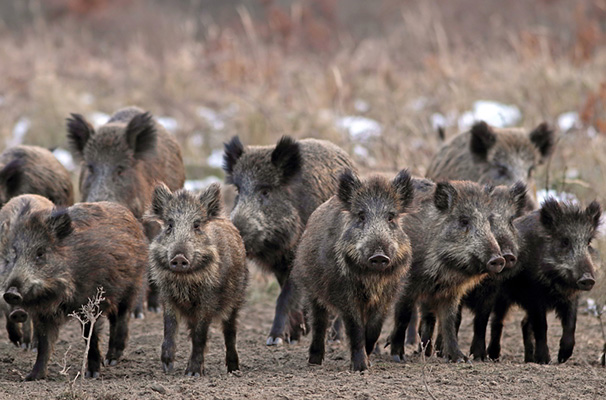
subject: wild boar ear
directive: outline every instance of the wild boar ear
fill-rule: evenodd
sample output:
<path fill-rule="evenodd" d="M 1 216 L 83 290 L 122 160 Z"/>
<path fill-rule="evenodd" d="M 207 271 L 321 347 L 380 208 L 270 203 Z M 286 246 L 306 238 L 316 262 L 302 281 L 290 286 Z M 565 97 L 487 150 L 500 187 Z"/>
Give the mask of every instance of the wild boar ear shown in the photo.
<path fill-rule="evenodd" d="M 602 212 L 600 204 L 596 201 L 592 201 L 588 206 L 585 211 L 586 214 L 590 219 L 593 224 L 595 230 L 598 228 L 600 224 L 601 216 Z"/>
<path fill-rule="evenodd" d="M 549 230 L 553 230 L 561 219 L 563 215 L 563 212 L 561 207 L 557 200 L 553 198 L 547 198 L 543 203 L 540 210 L 540 221 L 543 226 Z"/>
<path fill-rule="evenodd" d="M 399 196 L 399 204 L 401 210 L 404 210 L 409 206 L 412 201 L 414 197 L 414 191 L 413 184 L 410 173 L 407 169 L 402 169 L 397 175 L 394 179 L 392 183 L 397 192 Z"/>
<path fill-rule="evenodd" d="M 23 173 L 23 168 L 26 162 L 21 158 L 17 158 L 12 160 L 7 164 L 0 170 L 0 185 L 4 186 L 5 190 L 9 197 L 13 197 L 20 185 Z"/>
<path fill-rule="evenodd" d="M 155 188 L 152 197 L 151 210 L 154 215 L 160 218 L 162 217 L 165 207 L 172 197 L 172 193 L 168 187 L 163 183 L 159 183 Z"/>
<path fill-rule="evenodd" d="M 439 182 L 436 187 L 434 195 L 434 203 L 437 209 L 441 211 L 447 211 L 452 208 L 458 197 L 457 191 L 454 186 L 447 182 Z"/>
<path fill-rule="evenodd" d="M 135 158 L 141 159 L 156 152 L 157 138 L 157 133 L 154 121 L 152 116 L 148 111 L 134 116 L 127 125 L 125 136 L 129 147 L 133 150 Z"/>
<path fill-rule="evenodd" d="M 271 155 L 271 163 L 280 170 L 282 174 L 281 180 L 282 184 L 287 182 L 301 170 L 302 160 L 299 144 L 295 140 L 288 136 L 283 136 L 278 142 Z"/>
<path fill-rule="evenodd" d="M 221 185 L 218 183 L 213 183 L 204 190 L 199 197 L 199 200 L 203 207 L 207 210 L 207 214 L 210 218 L 214 218 L 218 217 L 222 214 L 223 208 L 222 204 Z"/>
<path fill-rule="evenodd" d="M 485 159 L 489 150 L 495 144 L 497 139 L 496 134 L 492 128 L 487 123 L 483 121 L 479 121 L 473 125 L 470 131 L 471 135 L 470 148 L 471 152 L 482 159 Z"/>
<path fill-rule="evenodd" d="M 556 137 L 555 132 L 547 123 L 543 122 L 536 127 L 529 135 L 531 141 L 539 151 L 541 153 L 542 159 L 544 159 L 551 155 L 554 149 Z"/>
<path fill-rule="evenodd" d="M 73 230 L 71 222 L 71 218 L 68 213 L 67 209 L 61 208 L 63 209 L 53 209 L 50 216 L 48 217 L 46 222 L 47 226 L 51 229 L 52 233 L 60 240 L 66 237 L 71 234 Z"/>
<path fill-rule="evenodd" d="M 234 136 L 230 141 L 224 144 L 223 169 L 228 176 L 229 183 L 232 183 L 229 177 L 233 172 L 233 170 L 238 160 L 244 152 L 244 147 L 241 142 L 238 136 Z"/>
<path fill-rule="evenodd" d="M 93 126 L 80 114 L 76 114 L 72 113 L 70 118 L 67 119 L 67 137 L 70 150 L 77 158 L 82 159 L 83 157 L 83 152 L 87 142 L 95 132 Z"/>
<path fill-rule="evenodd" d="M 527 188 L 526 184 L 522 181 L 518 181 L 512 185 L 509 189 L 510 197 L 515 206 L 516 210 L 516 217 L 523 215 L 527 205 Z"/>
<path fill-rule="evenodd" d="M 357 175 L 350 169 L 344 170 L 339 177 L 338 195 L 337 195 L 340 201 L 349 208 L 354 192 L 360 189 L 362 184 Z"/>

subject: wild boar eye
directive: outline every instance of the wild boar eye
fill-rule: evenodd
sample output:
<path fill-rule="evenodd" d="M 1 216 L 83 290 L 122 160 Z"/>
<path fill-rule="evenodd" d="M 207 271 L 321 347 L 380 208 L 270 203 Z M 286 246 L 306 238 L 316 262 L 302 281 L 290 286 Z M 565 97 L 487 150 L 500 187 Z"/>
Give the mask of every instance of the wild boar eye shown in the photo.
<path fill-rule="evenodd" d="M 357 215 L 358 221 L 361 222 L 365 222 L 366 218 L 366 216 L 364 212 L 359 212 Z"/>
<path fill-rule="evenodd" d="M 119 165 L 116 169 L 116 173 L 119 177 L 120 176 L 124 173 L 125 169 L 124 167 L 120 166 Z"/>
<path fill-rule="evenodd" d="M 392 222 L 393 222 L 396 216 L 395 213 L 392 212 L 388 214 L 387 221 L 391 223 Z"/>
<path fill-rule="evenodd" d="M 95 169 L 93 164 L 87 164 L 87 168 L 89 173 L 94 175 Z"/>
<path fill-rule="evenodd" d="M 197 220 L 195 222 L 194 220 L 193 227 L 194 229 L 199 230 L 201 225 L 201 221 Z"/>
<path fill-rule="evenodd" d="M 459 218 L 459 222 L 460 226 L 464 228 L 468 228 L 471 222 L 469 217 L 464 216 Z"/>
<path fill-rule="evenodd" d="M 267 198 L 269 196 L 270 192 L 270 190 L 266 188 L 262 188 L 264 189 L 261 189 L 260 193 L 262 197 Z"/>
<path fill-rule="evenodd" d="M 166 230 L 166 234 L 168 234 L 172 233 L 173 229 L 174 225 L 173 227 L 174 223 L 171 221 L 170 220 L 167 224 Z"/>
<path fill-rule="evenodd" d="M 570 245 L 570 240 L 567 238 L 562 238 L 560 241 L 560 246 L 565 249 L 566 247 L 567 249 Z"/>
<path fill-rule="evenodd" d="M 36 261 L 42 261 L 44 258 L 45 254 L 45 250 L 44 248 L 40 248 L 36 250 Z"/>

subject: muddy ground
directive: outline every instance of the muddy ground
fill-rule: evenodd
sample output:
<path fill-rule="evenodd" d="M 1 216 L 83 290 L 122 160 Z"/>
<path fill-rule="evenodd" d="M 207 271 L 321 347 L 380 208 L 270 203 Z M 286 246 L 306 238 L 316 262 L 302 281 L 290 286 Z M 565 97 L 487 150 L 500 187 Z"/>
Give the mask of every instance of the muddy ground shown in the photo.
<path fill-rule="evenodd" d="M 73 321 L 64 326 L 50 363 L 48 379 L 37 382 L 21 382 L 35 361 L 35 353 L 22 351 L 9 343 L 5 329 L 0 334 L 0 399 L 65 399 L 78 398 L 107 399 L 151 399 L 174 398 L 230 399 L 330 399 L 335 398 L 358 399 L 407 398 L 420 399 L 606 399 L 606 371 L 597 364 L 602 344 L 599 323 L 594 317 L 580 313 L 577 328 L 577 344 L 572 358 L 564 365 L 548 365 L 524 364 L 520 329 L 521 311 L 513 312 L 505 329 L 501 362 L 475 362 L 471 365 L 453 364 L 431 356 L 424 364 L 418 355 L 409 356 L 407 364 L 395 364 L 390 361 L 386 351 L 381 355 L 372 357 L 373 366 L 369 372 L 353 373 L 349 371 L 349 355 L 345 344 L 330 344 L 327 349 L 327 357 L 323 366 L 311 366 L 306 363 L 309 335 L 299 344 L 268 348 L 264 343 L 271 323 L 276 287 L 275 282 L 256 281 L 249 290 L 249 301 L 242 313 L 238 342 L 242 372 L 228 375 L 223 362 L 224 352 L 222 336 L 218 326 L 213 326 L 206 361 L 206 375 L 201 378 L 188 378 L 183 376 L 190 347 L 185 329 L 181 329 L 174 372 L 168 375 L 162 372 L 159 355 L 163 335 L 161 314 L 148 314 L 144 320 L 131 320 L 130 341 L 123 358 L 117 366 L 102 369 L 100 379 L 69 385 L 80 365 L 84 344 L 80 339 L 79 326 Z M 561 329 L 552 314 L 550 318 L 549 341 L 552 357 L 556 356 Z M 471 318 L 466 312 L 460 337 L 464 349 L 468 349 L 471 337 Z M 384 344 L 391 322 L 387 323 L 380 340 Z M 66 375 L 60 374 L 65 365 L 71 367 Z M 103 338 L 106 345 L 108 329 L 106 325 Z M 412 354 L 414 348 L 407 348 L 407 354 Z"/>

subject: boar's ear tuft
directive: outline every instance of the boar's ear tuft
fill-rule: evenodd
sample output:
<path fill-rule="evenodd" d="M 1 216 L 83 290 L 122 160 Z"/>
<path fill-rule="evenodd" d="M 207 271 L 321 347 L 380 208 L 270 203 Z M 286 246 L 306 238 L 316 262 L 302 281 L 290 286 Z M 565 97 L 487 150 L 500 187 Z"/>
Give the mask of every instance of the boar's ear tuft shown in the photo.
<path fill-rule="evenodd" d="M 526 184 L 522 181 L 518 181 L 512 185 L 509 189 L 510 197 L 514 204 L 516 209 L 516 217 L 521 216 L 524 212 L 527 206 L 527 202 L 528 198 L 527 188 Z"/>
<path fill-rule="evenodd" d="M 161 218 L 164 210 L 167 204 L 172 197 L 172 193 L 168 187 L 163 183 L 159 183 L 155 188 L 152 197 L 151 210 L 154 215 Z"/>
<path fill-rule="evenodd" d="M 410 173 L 407 169 L 402 169 L 397 175 L 394 179 L 392 183 L 398 194 L 399 198 L 399 208 L 403 211 L 409 206 L 412 201 L 414 197 L 414 191 L 413 184 Z"/>
<path fill-rule="evenodd" d="M 71 151 L 77 158 L 82 159 L 83 157 L 83 152 L 87 142 L 95 132 L 93 126 L 81 115 L 72 113 L 70 118 L 67 119 L 67 137 L 69 146 Z"/>
<path fill-rule="evenodd" d="M 54 235 L 60 240 L 66 237 L 71 234 L 73 230 L 71 222 L 71 218 L 68 213 L 67 209 L 63 208 L 59 209 L 55 208 L 47 219 L 47 225 L 51 230 Z"/>
<path fill-rule="evenodd" d="M 473 125 L 470 131 L 471 135 L 470 148 L 471 152 L 482 159 L 485 159 L 489 150 L 495 144 L 497 139 L 496 134 L 493 130 L 487 123 L 483 121 L 479 121 Z"/>
<path fill-rule="evenodd" d="M 222 203 L 221 186 L 219 183 L 213 183 L 204 190 L 199 197 L 199 201 L 206 210 L 208 216 L 211 218 L 219 217 L 222 213 L 223 209 Z"/>
<path fill-rule="evenodd" d="M 586 215 L 590 218 L 592 223 L 595 229 L 599 228 L 601 217 L 602 212 L 600 204 L 596 201 L 592 201 L 587 207 L 585 211 Z"/>
<path fill-rule="evenodd" d="M 537 148 L 541 154 L 542 160 L 550 156 L 554 150 L 556 137 L 555 132 L 547 123 L 543 122 L 536 127 L 529 135 L 530 140 Z"/>
<path fill-rule="evenodd" d="M 561 219 L 563 215 L 562 209 L 559 203 L 556 199 L 550 197 L 545 200 L 542 205 L 540 211 L 540 221 L 543 226 L 549 230 L 553 230 Z"/>
<path fill-rule="evenodd" d="M 339 177 L 338 196 L 342 203 L 348 207 L 351 205 L 351 202 L 354 192 L 360 189 L 362 185 L 357 175 L 350 169 L 345 169 Z"/>
<path fill-rule="evenodd" d="M 233 170 L 238 160 L 244 152 L 244 147 L 240 140 L 238 136 L 234 136 L 230 141 L 224 144 L 223 169 L 225 173 L 229 175 L 233 173 Z"/>
<path fill-rule="evenodd" d="M 157 133 L 154 121 L 152 116 L 149 112 L 145 112 L 136 115 L 131 119 L 126 128 L 126 139 L 129 146 L 133 151 L 135 158 L 142 159 L 149 155 L 154 154 L 156 150 L 157 140 Z"/>
<path fill-rule="evenodd" d="M 282 174 L 281 181 L 282 183 L 286 183 L 301 170 L 302 160 L 299 144 L 295 140 L 288 136 L 283 136 L 278 142 L 271 155 L 271 163 L 280 170 Z"/>
<path fill-rule="evenodd" d="M 25 160 L 22 158 L 15 158 L 5 165 L 0 171 L 0 185 L 4 186 L 6 193 L 9 197 L 13 197 L 18 189 L 21 182 L 22 177 L 23 173 L 23 168 L 25 164 Z"/>
<path fill-rule="evenodd" d="M 446 211 L 450 210 L 456 201 L 458 197 L 457 193 L 456 188 L 447 182 L 438 182 L 434 194 L 434 203 L 437 209 L 441 211 Z"/>

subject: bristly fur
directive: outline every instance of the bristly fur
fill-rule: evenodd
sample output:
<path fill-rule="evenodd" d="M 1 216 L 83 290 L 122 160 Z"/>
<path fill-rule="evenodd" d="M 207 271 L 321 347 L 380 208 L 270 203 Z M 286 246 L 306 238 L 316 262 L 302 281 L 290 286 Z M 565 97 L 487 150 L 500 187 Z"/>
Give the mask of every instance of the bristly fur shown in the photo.
<path fill-rule="evenodd" d="M 434 202 L 437 209 L 441 211 L 445 211 L 451 208 L 457 199 L 457 191 L 450 183 L 446 182 L 438 182 L 435 190 L 434 197 Z"/>
<path fill-rule="evenodd" d="M 271 163 L 282 172 L 282 183 L 286 183 L 301 171 L 302 159 L 299 145 L 296 140 L 288 136 L 283 136 L 278 142 L 275 148 L 271 154 Z"/>
<path fill-rule="evenodd" d="M 209 218 L 213 218 L 217 217 L 221 215 L 223 211 L 221 189 L 220 183 L 213 183 L 204 190 L 199 197 L 199 200 L 203 207 L 207 210 L 207 214 Z"/>
<path fill-rule="evenodd" d="M 134 116 L 127 125 L 126 132 L 126 138 L 127 142 L 133 151 L 136 159 L 141 159 L 147 156 L 152 155 L 156 152 L 157 142 L 157 133 L 152 115 L 148 112 L 146 112 Z"/>
<path fill-rule="evenodd" d="M 47 224 L 55 236 L 60 240 L 66 237 L 73 232 L 73 230 L 71 222 L 71 218 L 66 208 L 54 208 L 51 214 L 47 219 Z"/>
<path fill-rule="evenodd" d="M 225 152 L 223 158 L 223 169 L 227 175 L 226 180 L 229 180 L 232 173 L 235 165 L 244 152 L 244 147 L 240 140 L 238 136 L 234 136 L 230 141 L 224 144 Z"/>
<path fill-rule="evenodd" d="M 68 133 L 67 137 L 69 146 L 74 154 L 81 158 L 83 157 L 83 152 L 87 142 L 94 133 L 94 129 L 90 123 L 80 114 L 72 113 L 70 118 L 67 119 L 67 129 Z"/>
<path fill-rule="evenodd" d="M 359 190 L 362 184 L 360 180 L 356 174 L 350 169 L 347 169 L 339 176 L 338 197 L 341 201 L 345 207 L 349 208 L 351 204 L 352 196 L 355 191 Z"/>
<path fill-rule="evenodd" d="M 595 201 L 589 204 L 587 208 L 583 211 L 578 205 L 560 202 L 550 196 L 543 203 L 540 210 L 540 223 L 548 230 L 553 230 L 563 223 L 570 221 L 574 221 L 588 219 L 595 232 L 599 226 L 601 215 L 601 207 L 599 203 Z"/>
<path fill-rule="evenodd" d="M 525 183 L 521 181 L 517 181 L 514 185 L 511 186 L 510 190 L 510 194 L 512 199 L 516 205 L 518 213 L 520 217 L 527 206 L 527 187 Z"/>
<path fill-rule="evenodd" d="M 546 122 L 542 122 L 529 135 L 530 139 L 535 145 L 539 150 L 544 160 L 551 155 L 555 146 L 555 133 L 553 129 Z"/>
<path fill-rule="evenodd" d="M 6 189 L 8 195 L 12 197 L 16 192 L 21 184 L 23 177 L 22 170 L 25 164 L 25 160 L 22 158 L 15 158 L 3 167 L 0 171 L 0 180 Z"/>
<path fill-rule="evenodd" d="M 495 144 L 497 139 L 496 135 L 490 126 L 484 121 L 481 121 L 474 124 L 471 129 L 471 135 L 470 148 L 473 154 L 475 154 L 481 157 L 485 157 L 489 149 Z"/>
<path fill-rule="evenodd" d="M 162 183 L 155 187 L 152 197 L 151 211 L 152 211 L 154 215 L 160 218 L 162 217 L 164 208 L 168 202 L 172 197 L 172 193 L 168 187 Z"/>
<path fill-rule="evenodd" d="M 411 176 L 408 170 L 404 169 L 399 172 L 392 182 L 393 186 L 395 187 L 399 197 L 400 211 L 403 212 L 408 208 L 412 201 L 414 197 L 414 190 Z"/>

